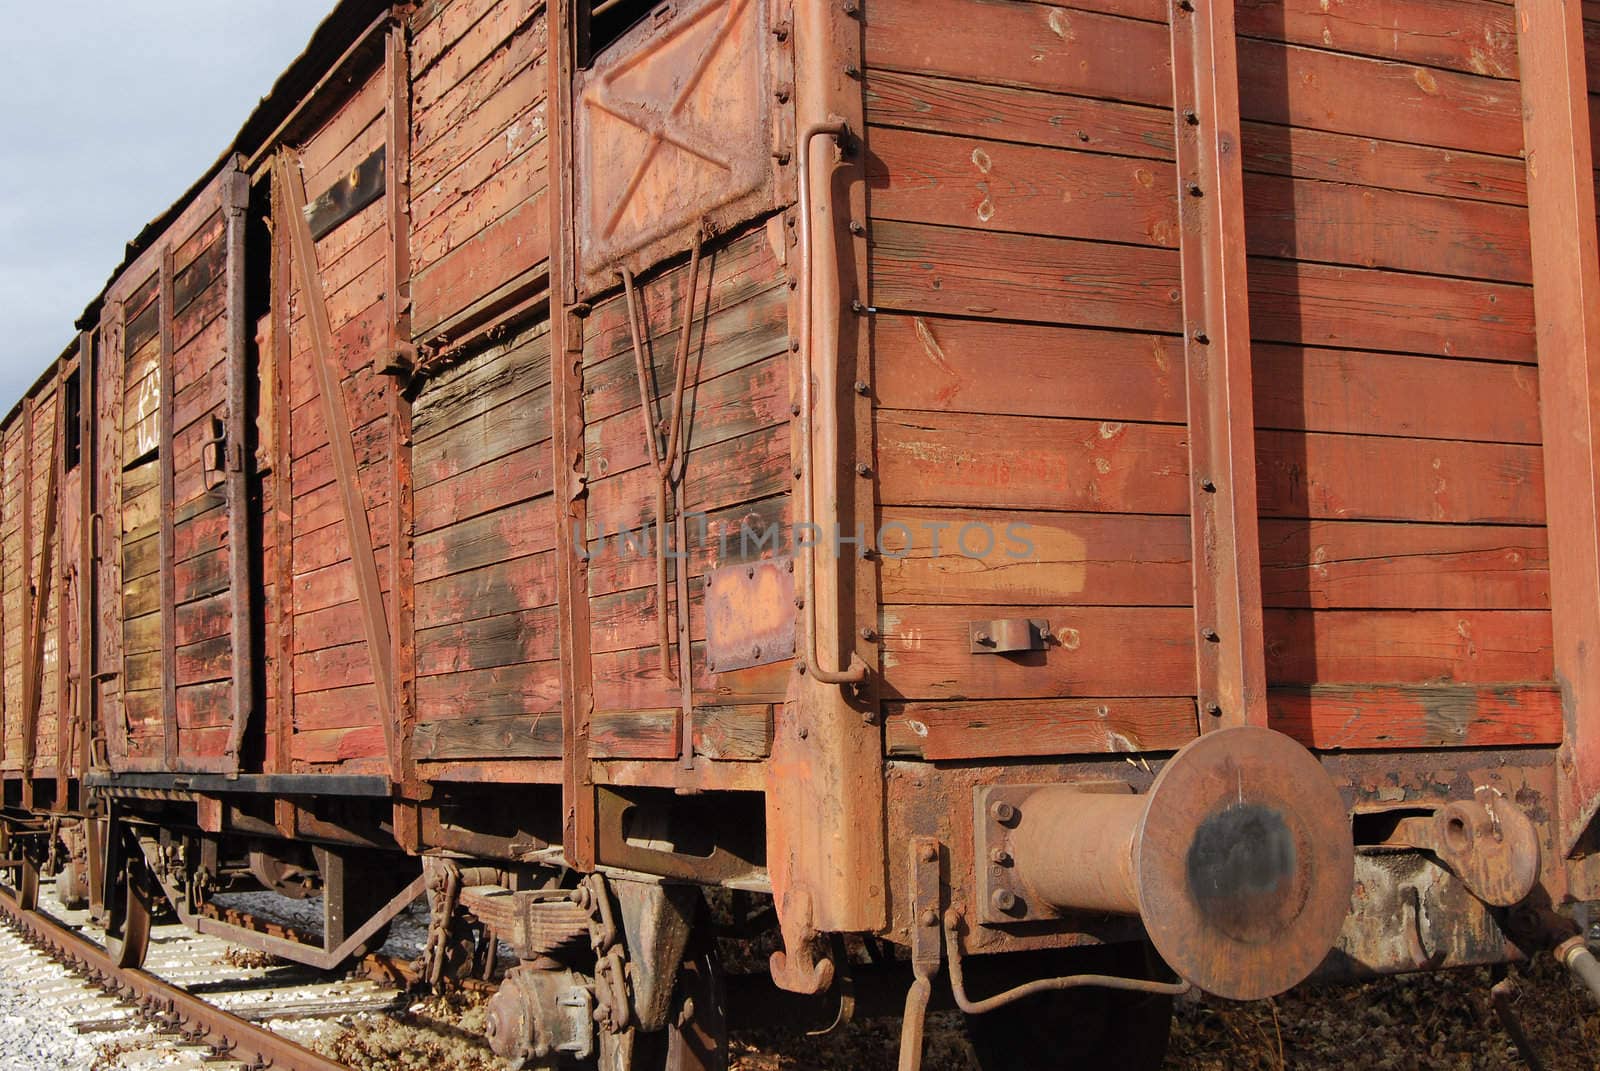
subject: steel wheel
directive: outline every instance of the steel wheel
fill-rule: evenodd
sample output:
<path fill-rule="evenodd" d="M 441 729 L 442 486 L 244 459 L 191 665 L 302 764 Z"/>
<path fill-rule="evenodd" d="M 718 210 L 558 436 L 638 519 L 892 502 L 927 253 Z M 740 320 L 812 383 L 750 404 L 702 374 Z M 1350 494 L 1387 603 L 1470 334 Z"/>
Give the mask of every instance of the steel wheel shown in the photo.
<path fill-rule="evenodd" d="M 106 952 L 116 965 L 123 968 L 136 968 L 143 966 L 148 950 L 151 922 L 151 907 L 148 899 L 139 887 L 137 877 L 131 872 L 133 863 L 121 868 L 120 875 L 107 898 Z"/>
<path fill-rule="evenodd" d="M 679 1020 L 662 1032 L 636 1038 L 633 1065 L 636 1071 L 728 1071 L 728 1036 L 727 1003 L 724 975 L 713 941 L 702 927 L 691 939 L 675 988 L 674 1014 Z"/>
<path fill-rule="evenodd" d="M 24 853 L 19 869 L 17 885 L 17 901 L 20 908 L 30 911 L 37 910 L 40 878 L 38 862 Z"/>

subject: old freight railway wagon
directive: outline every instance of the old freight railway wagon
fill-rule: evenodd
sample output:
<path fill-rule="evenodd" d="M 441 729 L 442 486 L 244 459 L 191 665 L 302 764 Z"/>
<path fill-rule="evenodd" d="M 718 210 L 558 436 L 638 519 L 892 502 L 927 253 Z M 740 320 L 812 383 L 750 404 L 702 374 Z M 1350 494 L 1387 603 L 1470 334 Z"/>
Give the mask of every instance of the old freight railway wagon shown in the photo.
<path fill-rule="evenodd" d="M 356 957 L 418 896 L 432 909 L 425 982 L 486 970 L 495 937 L 518 954 L 491 1006 L 490 1041 L 509 1058 L 625 1067 L 723 1068 L 727 1021 L 748 997 L 770 1017 L 790 998 L 824 1024 L 885 1002 L 906 1008 L 902 1068 L 918 1066 L 924 1008 L 954 995 L 986 1066 L 1159 1058 L 1172 995 L 1188 986 L 1248 1000 L 1301 983 L 1504 961 L 1550 951 L 1586 970 L 1600 791 L 1600 282 L 1588 84 L 1600 84 L 1600 22 L 1570 0 L 1100 0 L 1057 6 L 1018 0 L 433 0 L 410 6 L 347 1 L 331 15 L 212 170 L 133 242 L 70 346 L 3 424 L 0 535 L 5 829 L 24 900 L 44 872 L 105 916 L 123 961 L 141 958 L 152 907 L 278 955 L 330 968 Z M 228 908 L 227 892 L 258 887 L 323 900 L 324 931 L 300 939 Z M 726 985 L 712 936 L 743 936 L 770 954 L 770 985 Z"/>

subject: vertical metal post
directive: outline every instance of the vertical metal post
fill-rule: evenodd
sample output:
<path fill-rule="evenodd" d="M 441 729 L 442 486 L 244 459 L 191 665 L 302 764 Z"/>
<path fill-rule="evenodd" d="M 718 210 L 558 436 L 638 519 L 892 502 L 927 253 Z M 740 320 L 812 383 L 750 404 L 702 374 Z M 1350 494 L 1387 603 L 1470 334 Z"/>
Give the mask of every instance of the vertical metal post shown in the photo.
<path fill-rule="evenodd" d="M 593 704 L 587 566 L 583 552 L 587 526 L 586 469 L 583 406 L 583 320 L 573 308 L 577 298 L 573 228 L 575 197 L 572 163 L 572 91 L 578 24 L 574 0 L 556 0 L 550 6 L 552 57 L 548 95 L 551 111 L 550 321 L 551 325 L 554 484 L 558 512 L 556 530 L 562 676 L 563 775 L 563 839 L 568 864 L 581 872 L 595 869 L 597 842 L 597 799 L 588 747 Z"/>
<path fill-rule="evenodd" d="M 861 546 L 854 553 L 815 554 L 813 622 L 818 660 L 830 668 L 866 667 L 859 682 L 832 683 L 799 664 L 790 695 L 777 718 L 767 786 L 768 861 L 786 944 L 773 961 L 776 984 L 802 993 L 824 983 L 833 966 L 820 956 L 819 932 L 876 929 L 886 920 L 889 852 L 885 839 L 885 786 L 876 669 L 879 663 L 876 569 Z M 812 517 L 829 546 L 833 534 L 852 539 L 876 530 L 872 392 L 855 390 L 855 383 L 871 384 L 865 171 L 862 26 L 857 5 L 807 0 L 794 4 L 796 130 L 807 132 L 840 122 L 846 130 L 842 138 L 797 136 L 795 167 L 810 169 L 806 202 L 795 209 L 809 217 L 813 263 L 799 263 L 794 246 L 789 248 L 790 278 L 806 273 L 813 285 L 797 287 L 789 318 L 810 337 L 797 340 L 792 381 L 799 410 L 791 441 L 798 476 L 814 468 L 838 494 L 819 490 L 815 502 L 805 502 L 807 481 L 797 480 L 792 513 Z M 834 416 L 806 436 L 810 378 L 817 384 L 817 410 Z"/>
<path fill-rule="evenodd" d="M 1600 806 L 1600 265 L 1582 11 L 1578 0 L 1518 0 L 1516 8 L 1522 89 L 1550 565 L 1555 668 L 1564 693 L 1565 733 L 1558 764 L 1560 848 L 1564 856 L 1573 850 Z"/>
<path fill-rule="evenodd" d="M 392 462 L 390 563 L 393 595 L 394 698 L 399 758 L 399 781 L 408 786 L 407 795 L 414 798 L 417 787 L 412 741 L 415 718 L 415 603 L 412 405 L 401 379 L 388 391 Z M 386 262 L 391 366 L 402 378 L 412 367 L 409 233 L 410 219 L 410 71 L 406 20 L 401 16 L 387 31 L 385 70 L 388 91 L 386 109 L 387 178 L 384 190 L 390 249 Z M 416 847 L 415 808 L 396 806 L 396 830 L 408 824 L 406 843 Z"/>
<path fill-rule="evenodd" d="M 95 536 L 97 521 L 98 444 L 95 435 L 97 356 L 97 332 L 91 329 L 80 334 L 79 383 L 79 429 L 80 529 L 78 599 L 78 662 L 78 716 L 81 734 L 78 752 L 79 776 L 87 775 L 94 761 L 93 740 L 98 721 L 96 616 L 99 594 Z"/>
<path fill-rule="evenodd" d="M 232 667 L 232 719 L 224 760 L 227 772 L 239 773 L 244 739 L 255 709 L 255 633 L 256 599 L 251 566 L 255 551 L 251 534 L 250 474 L 255 451 L 248 449 L 249 364 L 245 278 L 246 230 L 250 180 L 241 170 L 234 170 L 224 190 L 227 340 L 227 424 L 225 473 L 228 521 Z"/>
<path fill-rule="evenodd" d="M 173 309 L 174 295 L 174 255 L 170 246 L 163 251 L 160 270 L 159 316 L 160 332 L 159 370 L 159 427 L 160 525 L 159 531 L 161 651 L 160 655 L 164 757 L 166 769 L 175 768 L 179 752 L 177 713 L 175 528 L 175 459 L 173 455 L 174 425 L 174 391 L 172 362 L 174 351 Z"/>
<path fill-rule="evenodd" d="M 293 290 L 287 198 L 280 176 L 281 168 L 274 166 L 271 179 L 273 236 L 273 255 L 271 271 L 274 392 L 273 472 L 274 582 L 277 617 L 276 707 L 268 765 L 272 772 L 291 772 L 295 708 L 293 667 L 295 603 L 293 562 L 294 510 L 292 473 L 291 334 L 290 302 Z M 290 839 L 297 835 L 296 811 L 291 800 L 275 801 L 275 821 L 281 834 Z"/>
<path fill-rule="evenodd" d="M 1197 692 L 1202 732 L 1240 724 L 1267 724 L 1255 456 L 1236 47 L 1232 0 L 1172 0 L 1171 22 L 1190 450 Z"/>
<path fill-rule="evenodd" d="M 32 636 L 35 618 L 33 514 L 34 510 L 34 432 L 36 400 L 31 394 L 24 403 L 22 516 L 21 520 L 23 561 L 21 566 L 23 635 L 22 654 L 22 683 L 20 741 L 22 749 L 22 779 L 24 807 L 33 806 L 33 789 L 31 777 L 32 746 L 29 711 L 33 709 L 35 647 Z"/>
<path fill-rule="evenodd" d="M 69 706 L 71 697 L 69 673 L 71 655 L 68 586 L 71 556 L 65 541 L 67 458 L 66 442 L 70 433 L 67 425 L 66 390 L 69 377 L 69 365 L 64 361 L 58 365 L 56 384 L 56 433 L 52 476 L 58 490 L 52 497 L 51 507 L 56 516 L 52 544 L 59 540 L 60 548 L 52 547 L 54 555 L 54 597 L 56 613 L 57 674 L 55 684 L 57 706 L 55 744 L 56 768 L 56 808 L 65 808 L 68 803 L 68 781 L 71 765 Z"/>

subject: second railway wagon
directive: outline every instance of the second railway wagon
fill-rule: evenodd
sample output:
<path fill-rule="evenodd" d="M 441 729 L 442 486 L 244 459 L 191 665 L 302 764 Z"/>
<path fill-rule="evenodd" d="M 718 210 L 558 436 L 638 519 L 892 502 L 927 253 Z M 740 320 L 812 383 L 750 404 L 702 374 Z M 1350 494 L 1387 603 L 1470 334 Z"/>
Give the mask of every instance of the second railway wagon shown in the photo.
<path fill-rule="evenodd" d="M 1564 0 L 1077 0 L 435 0 L 411 5 L 345 0 L 195 187 L 137 237 L 68 348 L 0 427 L 0 529 L 4 823 L 25 900 L 43 871 L 103 915 L 124 962 L 141 959 L 152 907 L 273 954 L 332 969 L 364 953 L 417 897 L 432 909 L 424 982 L 491 970 L 496 940 L 517 952 L 490 1007 L 490 1043 L 509 1059 L 623 1068 L 724 1068 L 727 1020 L 747 1003 L 840 1019 L 882 989 L 906 1012 L 901 1067 L 916 1068 L 929 998 L 952 994 L 986 1067 L 1160 1060 L 1172 996 L 1189 987 L 1249 1000 L 1304 982 L 1502 962 L 1550 950 L 1588 971 L 1600 780 L 1600 293 L 1590 113 L 1600 13 Z M 255 887 L 323 901 L 323 933 L 297 941 L 217 899 Z M 713 938 L 738 935 L 770 954 L 765 984 L 725 985 Z"/>

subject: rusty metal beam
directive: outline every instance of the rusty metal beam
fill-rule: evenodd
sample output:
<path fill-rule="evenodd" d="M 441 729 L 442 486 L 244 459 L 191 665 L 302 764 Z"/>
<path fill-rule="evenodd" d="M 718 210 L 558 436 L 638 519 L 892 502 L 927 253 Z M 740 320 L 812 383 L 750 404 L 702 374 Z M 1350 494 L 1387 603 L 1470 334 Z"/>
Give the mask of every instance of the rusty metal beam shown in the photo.
<path fill-rule="evenodd" d="M 1582 14 L 1578 0 L 1518 0 L 1516 7 L 1522 91 L 1549 545 L 1555 669 L 1564 693 L 1565 737 L 1559 759 L 1559 847 L 1565 855 L 1572 851 L 1600 808 L 1600 261 Z"/>
<path fill-rule="evenodd" d="M 175 462 L 173 445 L 175 436 L 173 355 L 174 351 L 173 307 L 174 295 L 174 254 L 170 246 L 163 251 L 160 270 L 159 434 L 160 515 L 159 542 L 160 571 L 161 679 L 164 755 L 166 768 L 175 769 L 179 753 L 177 714 L 175 525 Z"/>
<path fill-rule="evenodd" d="M 255 453 L 250 449 L 248 420 L 250 359 L 247 343 L 246 279 L 246 229 L 250 182 L 243 172 L 235 169 L 224 190 L 227 322 L 227 409 L 225 479 L 228 506 L 229 572 L 232 656 L 232 699 L 231 724 L 224 759 L 228 771 L 239 773 L 244 739 L 255 708 L 255 638 L 253 624 L 256 614 L 255 586 L 252 580 L 252 563 L 256 548 L 251 537 L 251 506 L 249 472 Z"/>
<path fill-rule="evenodd" d="M 412 406 L 408 393 L 397 384 L 387 392 L 391 435 L 391 570 L 394 606 L 393 657 L 396 678 L 393 708 L 397 713 L 399 780 L 408 786 L 407 796 L 415 797 L 417 788 L 412 746 L 416 706 L 414 523 L 412 427 Z M 410 210 L 410 72 L 406 22 L 401 19 L 388 29 L 384 71 L 388 90 L 385 115 L 388 174 L 385 189 L 385 210 L 390 244 L 386 264 L 390 367 L 402 375 L 415 367 L 415 351 L 411 344 L 410 254 L 409 250 Z M 414 809 L 396 804 L 396 835 L 404 828 L 408 835 L 401 841 L 409 848 L 416 847 Z"/>
<path fill-rule="evenodd" d="M 286 222 L 293 251 L 291 258 L 305 304 L 313 351 L 312 365 L 330 446 L 355 572 L 365 634 L 378 698 L 391 780 L 399 776 L 398 744 L 394 714 L 395 678 L 389 623 L 343 394 L 341 369 L 333 349 L 333 339 L 314 242 L 305 218 L 305 188 L 297 152 L 286 147 L 276 161 L 275 178 L 286 194 Z"/>
<path fill-rule="evenodd" d="M 1181 234 L 1181 259 L 1188 396 L 1197 691 L 1202 732 L 1240 724 L 1267 724 L 1257 511 L 1250 330 L 1248 309 L 1236 45 L 1232 0 L 1195 4 L 1182 0 L 1170 7 Z"/>
<path fill-rule="evenodd" d="M 22 590 L 22 623 L 25 630 L 22 646 L 22 685 L 21 706 L 22 766 L 24 807 L 32 807 L 31 754 L 32 725 L 29 711 L 33 709 L 32 692 L 36 647 L 33 641 L 33 630 L 35 626 L 35 589 L 33 581 L 33 530 L 34 434 L 36 399 L 30 395 L 23 405 L 23 476 L 21 528 L 22 560 L 20 571 Z"/>
<path fill-rule="evenodd" d="M 56 807 L 63 810 L 68 804 L 68 783 L 71 770 L 71 720 L 69 710 L 72 693 L 69 676 L 71 646 L 68 589 L 72 556 L 65 542 L 66 532 L 63 515 L 66 509 L 67 449 L 66 444 L 69 433 L 66 410 L 67 385 L 73 372 L 77 367 L 76 363 L 62 362 L 57 368 L 55 456 L 51 472 L 59 487 L 52 506 L 58 515 L 57 526 L 63 545 L 53 555 L 55 564 L 54 593 L 56 604 L 57 663 L 56 690 L 57 709 L 55 750 L 56 786 Z"/>
<path fill-rule="evenodd" d="M 553 468 L 558 514 L 556 528 L 562 681 L 563 773 L 563 840 L 568 864 L 581 871 L 594 870 L 597 850 L 597 799 L 589 751 L 589 732 L 593 706 L 587 564 L 583 551 L 587 520 L 586 462 L 583 411 L 583 321 L 575 308 L 577 268 L 571 225 L 575 198 L 571 117 L 577 21 L 574 0 L 554 0 L 549 7 L 553 54 L 547 100 L 552 101 L 550 231 L 552 236 L 550 320 L 553 386 Z"/>
<path fill-rule="evenodd" d="M 814 590 L 805 594 L 819 661 L 847 671 L 819 677 L 812 665 L 797 663 L 792 701 L 776 711 L 773 753 L 766 769 L 768 863 L 786 946 L 771 962 L 775 982 L 789 991 L 813 991 L 833 974 L 820 933 L 879 929 L 887 919 L 886 889 L 890 883 L 878 676 L 878 601 L 875 563 L 860 554 L 816 554 Z M 786 249 L 791 283 L 809 275 L 812 286 L 796 285 L 790 305 L 791 331 L 808 336 L 791 341 L 791 389 L 797 418 L 808 412 L 810 377 L 816 378 L 818 420 L 814 442 L 804 418 L 790 424 L 796 483 L 795 516 L 808 512 L 823 533 L 873 530 L 876 510 L 867 261 L 865 155 L 859 142 L 865 108 L 860 80 L 850 73 L 862 69 L 862 30 L 851 8 L 824 0 L 805 0 L 794 5 L 795 93 L 796 169 L 808 169 L 807 203 L 796 204 L 796 233 L 808 215 L 813 263 L 799 263 L 793 244 Z M 800 479 L 814 467 L 819 477 L 815 502 L 804 502 L 810 481 Z M 831 127 L 842 132 L 838 140 L 809 133 Z M 798 181 L 789 194 L 799 201 Z"/>
<path fill-rule="evenodd" d="M 80 335 L 79 368 L 80 520 L 78 600 L 78 720 L 82 736 L 79 742 L 79 777 L 86 776 L 94 762 L 93 737 L 98 722 L 96 638 L 95 622 L 99 588 L 95 538 L 98 445 L 95 434 L 97 355 L 97 332 L 91 328 Z"/>
<path fill-rule="evenodd" d="M 271 279 L 271 308 L 274 390 L 272 449 L 273 507 L 271 521 L 275 526 L 273 573 L 277 623 L 275 639 L 277 652 L 294 651 L 293 537 L 292 454 L 292 408 L 290 400 L 290 344 L 292 272 L 286 197 L 275 163 L 271 181 L 271 213 L 273 224 Z M 274 719 L 268 730 L 272 735 L 266 767 L 269 772 L 286 773 L 292 769 L 291 754 L 294 714 L 293 658 L 279 657 L 274 668 L 277 672 Z M 292 825 L 280 830 L 287 838 L 295 835 Z M 279 814 L 290 804 L 279 802 Z"/>
<path fill-rule="evenodd" d="M 38 720 L 42 707 L 44 677 L 43 672 L 45 637 L 55 576 L 54 559 L 64 434 L 64 411 L 59 377 L 56 385 L 55 414 L 50 463 L 47 477 L 37 579 L 30 578 L 30 586 L 35 594 L 32 599 L 29 638 L 31 652 L 28 661 L 28 677 L 25 685 L 26 705 L 24 713 L 23 765 L 26 790 L 31 792 L 34 762 L 36 757 Z M 32 451 L 32 428 L 38 407 L 34 404 L 29 411 L 29 450 Z M 30 455 L 29 480 L 33 479 L 32 464 Z M 32 571 L 31 548 L 27 572 Z M 62 671 L 58 648 L 58 673 Z"/>

